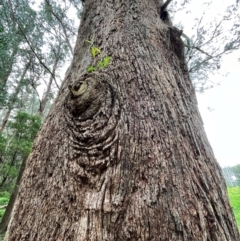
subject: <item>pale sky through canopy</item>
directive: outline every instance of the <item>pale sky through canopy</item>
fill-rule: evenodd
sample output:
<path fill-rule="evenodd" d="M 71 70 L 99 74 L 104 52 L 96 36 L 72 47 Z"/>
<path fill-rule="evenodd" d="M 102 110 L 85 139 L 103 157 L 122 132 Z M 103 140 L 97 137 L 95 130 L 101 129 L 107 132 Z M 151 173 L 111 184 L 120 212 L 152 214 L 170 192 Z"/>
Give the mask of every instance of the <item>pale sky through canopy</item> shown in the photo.
<path fill-rule="evenodd" d="M 204 126 L 208 137 L 213 149 L 215 156 L 222 167 L 227 166 L 232 166 L 240 163 L 240 88 L 240 62 L 237 60 L 240 56 L 240 51 L 239 51 L 232 54 L 225 56 L 221 68 L 222 72 L 229 72 L 229 74 L 225 77 L 220 74 L 212 76 L 213 80 L 220 82 L 220 85 L 208 90 L 203 94 L 197 94 L 199 107 L 204 122 Z M 211 112 L 208 108 L 212 109 Z"/>
<path fill-rule="evenodd" d="M 206 133 L 215 154 L 215 156 L 221 166 L 232 166 L 240 163 L 240 82 L 240 61 L 237 60 L 240 58 L 240 51 L 237 51 L 232 54 L 226 55 L 223 59 L 219 73 L 220 74 L 209 75 L 209 80 L 220 84 L 220 85 L 206 91 L 202 94 L 197 94 L 198 101 L 200 112 L 202 116 Z M 210 6 L 203 5 L 201 1 L 192 1 L 189 5 L 190 14 L 186 14 L 184 10 L 176 13 L 174 23 L 181 22 L 184 28 L 184 33 L 191 36 L 192 24 L 196 17 L 200 18 L 205 8 L 206 12 L 204 16 L 205 21 L 211 21 L 211 17 L 216 16 L 225 12 L 227 7 L 231 4 L 236 4 L 236 0 L 220 0 L 213 0 Z"/>

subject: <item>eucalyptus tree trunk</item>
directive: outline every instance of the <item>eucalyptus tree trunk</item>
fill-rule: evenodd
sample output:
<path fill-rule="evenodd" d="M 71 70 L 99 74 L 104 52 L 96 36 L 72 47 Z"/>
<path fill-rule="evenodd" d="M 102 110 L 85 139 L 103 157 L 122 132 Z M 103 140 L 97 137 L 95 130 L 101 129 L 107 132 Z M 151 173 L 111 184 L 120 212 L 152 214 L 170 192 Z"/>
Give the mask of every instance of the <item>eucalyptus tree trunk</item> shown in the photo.
<path fill-rule="evenodd" d="M 195 93 L 189 78 L 183 55 L 183 44 L 178 30 L 162 21 L 159 17 L 156 1 L 152 0 L 134 0 L 130 1 L 114 0 L 86 0 L 73 60 L 57 98 L 36 139 L 32 152 L 29 157 L 5 240 L 47 241 L 93 241 L 97 240 L 120 241 L 157 240 L 166 241 L 236 241 L 240 240 L 236 225 L 228 199 L 224 179 L 205 134 L 202 121 L 198 111 Z M 111 56 L 111 63 L 104 68 L 87 73 L 86 69 L 90 66 L 96 66 L 97 62 L 105 56 Z M 91 56 L 90 47 L 101 49 L 101 53 L 95 59 Z"/>
<path fill-rule="evenodd" d="M 56 55 L 54 61 L 53 66 L 51 72 L 52 73 L 49 78 L 46 91 L 44 93 L 38 109 L 38 114 L 43 117 L 47 102 L 48 102 L 50 93 L 52 89 L 52 84 L 55 77 L 55 75 L 57 68 L 58 63 L 60 59 L 60 54 L 61 44 L 58 45 L 58 46 Z"/>
<path fill-rule="evenodd" d="M 19 82 L 18 82 L 13 94 L 12 95 L 10 100 L 8 104 L 8 109 L 5 114 L 2 120 L 0 127 L 0 132 L 1 132 L 5 129 L 6 125 L 7 124 L 11 113 L 17 100 L 18 95 L 21 90 L 25 76 L 29 68 L 32 61 L 32 55 L 29 60 L 26 64 L 21 75 Z"/>

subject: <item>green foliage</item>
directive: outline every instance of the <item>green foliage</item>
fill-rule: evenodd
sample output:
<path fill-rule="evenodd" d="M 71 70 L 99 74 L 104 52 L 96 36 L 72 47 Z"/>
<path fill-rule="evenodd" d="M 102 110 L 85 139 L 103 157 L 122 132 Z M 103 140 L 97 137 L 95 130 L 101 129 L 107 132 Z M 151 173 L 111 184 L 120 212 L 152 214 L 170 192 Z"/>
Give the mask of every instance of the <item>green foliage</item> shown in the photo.
<path fill-rule="evenodd" d="M 0 200 L 5 200 L 6 201 L 1 201 L 3 202 L 0 201 L 0 204 L 0 205 L 8 203 L 9 200 L 11 195 L 10 193 L 6 191 L 2 191 L 1 193 L 0 191 Z"/>
<path fill-rule="evenodd" d="M 89 66 L 87 69 L 87 70 L 89 73 L 92 72 L 96 70 L 94 66 Z"/>
<path fill-rule="evenodd" d="M 111 57 L 107 56 L 108 57 L 104 57 L 102 61 L 99 61 L 97 66 L 99 67 L 97 68 L 104 68 L 110 63 L 111 59 Z"/>
<path fill-rule="evenodd" d="M 18 175 L 18 172 L 21 165 L 22 161 L 26 159 L 31 151 L 33 141 L 39 129 L 41 124 L 41 120 L 40 116 L 36 115 L 31 115 L 25 112 L 21 112 L 19 111 L 12 121 L 9 121 L 7 128 L 8 134 L 1 133 L 0 136 L 0 188 L 2 190 L 6 190 L 10 191 L 13 184 Z"/>
<path fill-rule="evenodd" d="M 31 115 L 25 112 L 23 112 L 19 111 L 13 120 L 14 121 L 9 121 L 8 126 L 9 128 L 10 126 L 11 130 L 15 132 L 15 137 L 19 139 L 24 139 L 25 141 L 32 142 L 36 135 L 38 131 L 41 124 L 41 120 L 40 116 L 36 115 Z"/>
<path fill-rule="evenodd" d="M 6 207 L 9 201 L 10 197 L 10 193 L 5 191 L 6 192 L 0 192 L 0 220 L 1 220 L 3 216 L 6 209 Z"/>
<path fill-rule="evenodd" d="M 101 54 L 101 50 L 95 46 L 92 46 L 91 49 L 91 53 L 93 58 L 97 58 L 95 57 L 99 54 Z"/>
<path fill-rule="evenodd" d="M 232 188 L 228 188 L 228 193 L 230 201 L 231 207 L 232 205 L 233 210 L 237 223 L 239 229 L 240 231 L 240 187 L 234 187 Z"/>
<path fill-rule="evenodd" d="M 108 66 L 111 60 L 111 57 L 109 56 L 104 56 L 106 57 L 101 57 L 101 61 L 100 59 L 96 65 L 97 66 L 93 65 L 92 65 L 87 68 L 87 72 L 89 72 L 89 73 L 97 70 L 101 68 L 104 68 Z M 97 47 L 93 45 L 93 40 L 89 41 L 91 40 L 86 40 L 86 44 L 87 43 L 91 45 L 90 47 L 91 55 L 93 59 L 93 60 L 99 55 L 101 56 L 102 53 L 100 49 Z"/>

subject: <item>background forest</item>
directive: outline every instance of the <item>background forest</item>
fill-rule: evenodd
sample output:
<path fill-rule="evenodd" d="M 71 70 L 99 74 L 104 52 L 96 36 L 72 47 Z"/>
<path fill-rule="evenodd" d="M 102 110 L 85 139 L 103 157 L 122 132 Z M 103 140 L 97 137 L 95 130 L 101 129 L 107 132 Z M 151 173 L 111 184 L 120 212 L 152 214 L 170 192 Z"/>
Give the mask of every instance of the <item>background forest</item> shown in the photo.
<path fill-rule="evenodd" d="M 12 193 L 18 191 L 15 187 L 19 184 L 17 178 L 21 168 L 24 169 L 25 162 L 31 150 L 34 139 L 56 96 L 74 51 L 74 45 L 77 34 L 77 29 L 80 19 L 82 2 L 78 0 L 45 0 L 36 2 L 29 0 L 2 0 L 0 4 L 0 217 L 2 217 L 10 197 Z M 234 2 L 223 10 L 225 11 L 212 21 L 206 24 L 204 10 L 202 16 L 194 20 L 192 27 L 192 31 L 187 33 L 183 30 L 182 39 L 185 45 L 185 55 L 191 77 L 197 91 L 201 92 L 215 85 L 209 81 L 208 75 L 220 70 L 222 56 L 238 49 L 240 44 L 239 24 L 239 12 L 238 3 Z M 229 191 L 230 198 L 240 229 L 240 164 L 232 167 L 224 167 L 223 171 Z M 190 14 L 192 6 L 190 1 L 173 1 L 169 7 L 169 13 L 173 19 L 179 19 L 176 14 Z M 178 28 L 183 29 L 180 21 L 176 20 L 175 24 Z M 202 4 L 205 10 L 210 6 L 209 2 Z"/>

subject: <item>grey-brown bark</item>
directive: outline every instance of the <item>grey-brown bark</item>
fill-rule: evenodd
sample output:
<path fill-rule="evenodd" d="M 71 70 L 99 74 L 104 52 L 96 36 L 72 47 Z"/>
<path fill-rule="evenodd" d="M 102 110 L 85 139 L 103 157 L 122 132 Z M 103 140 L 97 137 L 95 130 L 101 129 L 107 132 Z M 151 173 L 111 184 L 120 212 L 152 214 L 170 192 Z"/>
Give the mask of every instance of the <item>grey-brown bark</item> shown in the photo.
<path fill-rule="evenodd" d="M 201 118 L 198 111 L 196 97 L 181 55 L 182 43 L 178 32 L 161 21 L 154 0 L 112 1 L 100 1 L 86 0 L 73 61 L 54 105 L 39 133 L 27 163 L 9 228 L 5 240 L 9 241 L 68 240 L 84 240 L 134 241 L 139 240 L 184 241 L 238 241 L 239 236 L 228 199 L 222 173 L 206 137 Z M 111 64 L 103 70 L 87 74 L 86 69 L 97 61 L 92 59 L 87 41 L 94 37 L 94 45 L 101 49 L 103 54 L 112 58 Z"/>

